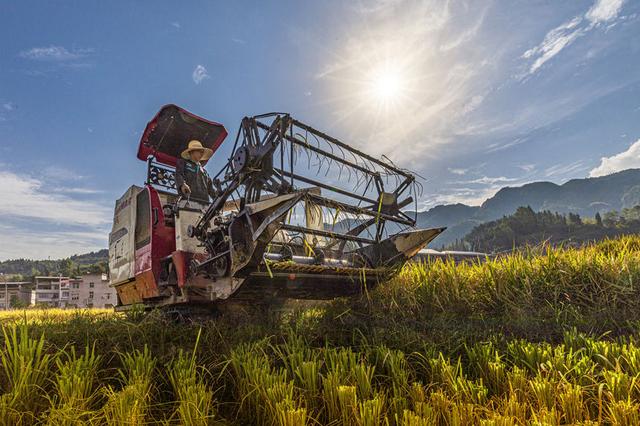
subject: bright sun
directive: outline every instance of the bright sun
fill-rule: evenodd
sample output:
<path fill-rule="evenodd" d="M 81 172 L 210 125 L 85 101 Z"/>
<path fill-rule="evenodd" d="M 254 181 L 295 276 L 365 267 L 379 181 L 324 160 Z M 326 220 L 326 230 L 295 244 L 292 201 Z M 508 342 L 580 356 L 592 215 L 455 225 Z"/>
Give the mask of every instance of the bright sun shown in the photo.
<path fill-rule="evenodd" d="M 388 67 L 384 67 L 371 73 L 369 84 L 370 93 L 376 101 L 384 105 L 396 102 L 401 96 L 404 90 L 404 80 L 401 74 L 398 70 Z"/>

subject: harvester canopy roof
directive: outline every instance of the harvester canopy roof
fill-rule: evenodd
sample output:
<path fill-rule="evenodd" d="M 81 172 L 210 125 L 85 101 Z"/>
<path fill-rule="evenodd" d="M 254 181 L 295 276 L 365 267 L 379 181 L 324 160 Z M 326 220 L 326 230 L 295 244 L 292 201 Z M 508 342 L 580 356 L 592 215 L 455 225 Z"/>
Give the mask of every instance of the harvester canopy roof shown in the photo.
<path fill-rule="evenodd" d="M 226 128 L 221 124 L 203 119 L 175 105 L 170 104 L 163 106 L 157 114 L 147 125 L 140 141 L 137 156 L 140 160 L 146 161 L 151 154 L 158 162 L 172 166 L 176 166 L 176 161 L 191 140 L 199 140 L 203 146 L 211 149 L 215 152 L 228 134 Z"/>

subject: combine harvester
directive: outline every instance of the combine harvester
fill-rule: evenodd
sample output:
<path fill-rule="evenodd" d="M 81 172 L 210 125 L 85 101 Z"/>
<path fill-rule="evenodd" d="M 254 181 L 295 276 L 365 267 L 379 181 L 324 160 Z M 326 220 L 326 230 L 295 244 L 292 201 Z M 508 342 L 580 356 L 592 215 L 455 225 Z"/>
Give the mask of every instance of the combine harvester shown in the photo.
<path fill-rule="evenodd" d="M 376 159 L 283 113 L 271 113 L 242 119 L 229 160 L 214 178 L 215 197 L 210 204 L 204 205 L 178 195 L 175 173 L 176 161 L 190 140 L 200 140 L 204 146 L 216 151 L 228 135 L 223 125 L 200 118 L 174 105 L 166 105 L 148 124 L 140 141 L 137 157 L 147 163 L 147 177 L 144 187 L 131 186 L 116 203 L 113 226 L 109 241 L 110 283 L 117 289 L 120 310 L 138 305 L 181 311 L 202 308 L 208 309 L 227 301 L 270 303 L 276 299 L 326 299 L 357 294 L 387 279 L 446 228 L 413 230 L 416 220 L 416 200 L 421 189 L 413 174 L 397 167 L 388 159 Z"/>

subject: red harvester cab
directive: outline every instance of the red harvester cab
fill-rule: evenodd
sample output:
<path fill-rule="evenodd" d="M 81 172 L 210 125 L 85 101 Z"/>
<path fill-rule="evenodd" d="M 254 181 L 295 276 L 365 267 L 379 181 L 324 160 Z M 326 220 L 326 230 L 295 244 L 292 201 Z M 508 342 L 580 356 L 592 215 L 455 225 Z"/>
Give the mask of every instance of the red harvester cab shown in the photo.
<path fill-rule="evenodd" d="M 227 131 L 223 125 L 203 119 L 175 105 L 165 105 L 147 125 L 140 141 L 137 157 L 147 163 L 148 173 L 144 187 L 131 186 L 120 199 L 116 201 L 113 226 L 109 239 L 109 262 L 111 283 L 116 289 L 121 305 L 129 305 L 162 299 L 162 305 L 189 301 L 189 294 L 177 294 L 175 286 L 162 284 L 178 284 L 177 288 L 184 288 L 189 264 L 194 257 L 203 256 L 203 250 L 198 241 L 186 235 L 186 227 L 201 214 L 201 206 L 193 202 L 184 202 L 178 213 L 170 209 L 178 199 L 175 181 L 175 164 L 182 151 L 190 140 L 197 139 L 205 146 L 215 151 L 227 136 Z M 198 283 L 190 283 L 195 289 L 199 288 Z M 200 276 L 192 280 L 203 280 Z M 206 287 L 206 283 L 201 283 L 201 287 Z"/>

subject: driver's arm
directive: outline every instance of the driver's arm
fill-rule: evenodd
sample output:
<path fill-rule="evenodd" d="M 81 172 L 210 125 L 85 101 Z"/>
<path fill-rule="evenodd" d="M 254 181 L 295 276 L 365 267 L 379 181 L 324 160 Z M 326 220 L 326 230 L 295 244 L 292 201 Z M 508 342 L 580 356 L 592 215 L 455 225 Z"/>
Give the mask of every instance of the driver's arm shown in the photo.
<path fill-rule="evenodd" d="M 185 165 L 185 160 L 179 158 L 176 163 L 176 188 L 179 194 L 184 196 L 190 195 L 191 191 L 189 185 L 185 181 L 184 169 Z"/>
<path fill-rule="evenodd" d="M 213 182 L 207 171 L 206 171 L 203 166 L 202 171 L 203 169 L 203 176 L 206 189 L 209 196 L 214 201 L 217 196 L 217 192 L 215 188 L 213 186 Z"/>

